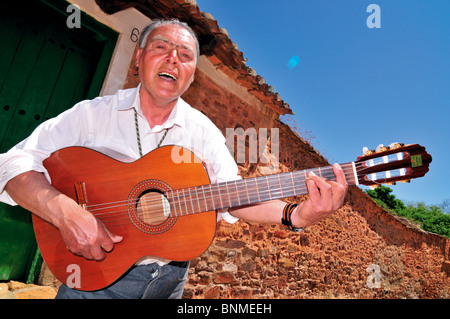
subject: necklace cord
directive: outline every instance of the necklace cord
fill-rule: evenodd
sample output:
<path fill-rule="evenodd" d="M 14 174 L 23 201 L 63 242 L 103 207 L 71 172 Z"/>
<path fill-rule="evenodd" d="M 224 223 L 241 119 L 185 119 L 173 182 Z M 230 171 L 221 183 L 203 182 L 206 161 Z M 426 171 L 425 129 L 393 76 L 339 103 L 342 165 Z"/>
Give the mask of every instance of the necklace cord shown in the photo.
<path fill-rule="evenodd" d="M 143 156 L 141 143 L 139 130 L 138 115 L 136 109 L 134 108 L 135 125 L 136 129 L 137 142 L 139 150 L 139 154 L 141 158 Z M 157 145 L 157 149 L 158 148 L 160 147 L 168 132 L 169 128 L 166 128 L 164 134 L 161 139 Z"/>

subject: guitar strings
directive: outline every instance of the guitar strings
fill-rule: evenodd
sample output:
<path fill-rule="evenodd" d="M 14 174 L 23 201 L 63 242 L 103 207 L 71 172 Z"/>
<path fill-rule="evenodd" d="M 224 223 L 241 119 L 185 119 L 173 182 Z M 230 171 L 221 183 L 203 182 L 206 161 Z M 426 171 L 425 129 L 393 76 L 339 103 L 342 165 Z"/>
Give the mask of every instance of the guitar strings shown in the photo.
<path fill-rule="evenodd" d="M 182 208 L 182 202 L 186 209 L 185 213 L 181 212 L 177 214 L 172 213 L 171 215 L 180 216 L 192 214 L 196 212 L 194 206 L 192 197 L 197 196 L 197 204 L 202 211 L 208 211 L 217 209 L 215 203 L 210 200 L 218 197 L 213 194 L 217 191 L 221 200 L 220 188 L 223 188 L 226 183 L 220 183 L 222 184 L 206 185 L 188 188 L 189 192 L 183 190 L 183 196 L 180 196 L 180 190 L 171 190 L 168 194 L 177 192 L 177 196 L 167 196 L 171 199 L 172 209 L 177 210 L 177 205 Z M 311 171 L 320 171 L 321 176 L 329 179 L 334 178 L 334 173 L 331 167 L 322 167 L 320 168 L 312 168 L 307 170 L 288 173 L 289 174 L 279 174 L 266 176 L 267 186 L 267 190 L 257 194 L 258 199 L 257 201 L 255 195 L 247 196 L 250 202 L 260 201 L 260 197 L 269 196 L 268 201 L 270 197 L 279 198 L 295 196 L 307 191 L 307 186 L 297 187 L 293 193 L 284 193 L 280 183 L 286 182 L 293 183 L 293 178 L 304 177 L 302 176 L 292 176 L 301 174 L 305 176 Z M 149 208 L 161 207 L 161 198 L 157 199 L 145 200 L 140 199 L 119 201 L 106 204 L 89 205 L 87 209 L 91 212 L 105 210 L 113 208 L 140 202 L 148 204 Z M 129 221 L 128 212 L 126 207 L 121 210 L 95 214 L 96 218 L 105 215 L 107 217 L 101 217 L 102 221 L 112 227 L 120 225 L 110 225 L 122 220 Z M 248 181 L 253 179 L 255 186 L 250 187 L 244 184 L 247 194 L 258 190 L 262 187 L 257 187 L 255 178 L 243 179 L 243 181 Z M 209 188 L 210 196 L 206 196 L 204 189 L 203 190 L 204 195 L 199 198 L 198 193 L 192 194 L 191 189 L 201 188 Z M 236 192 L 232 192 L 228 193 L 229 201 L 239 201 L 239 190 L 236 185 Z M 353 165 L 350 163 L 341 165 L 345 173 L 353 172 Z M 152 213 L 147 211 L 146 213 L 140 215 L 139 217 L 144 219 L 152 215 L 161 215 L 160 211 Z M 200 205 L 199 201 L 205 201 L 205 206 Z M 221 208 L 226 208 L 227 205 L 220 204 Z M 269 183 L 275 183 L 275 186 L 270 187 Z M 208 203 L 215 207 L 206 207 Z M 89 209 L 93 207 L 100 207 L 95 209 Z M 235 181 L 227 182 L 231 184 Z M 185 203 L 190 200 L 190 204 Z M 360 165 L 354 165 L 359 167 Z"/>
<path fill-rule="evenodd" d="M 180 206 L 180 202 L 188 201 L 190 197 L 197 196 L 198 198 L 198 191 L 195 195 L 189 188 L 187 188 L 183 195 L 180 195 L 179 190 L 174 190 L 167 193 L 168 197 L 172 199 L 172 204 Z M 93 212 L 110 208 L 123 206 L 123 204 L 128 204 L 134 202 L 139 202 L 139 198 L 135 200 L 128 200 L 111 203 L 116 205 L 105 204 L 91 205 L 88 207 L 89 211 Z M 204 185 L 191 188 L 191 189 L 202 188 L 209 188 L 209 192 L 211 196 L 201 196 L 202 199 L 207 200 L 215 197 L 213 193 L 217 192 L 219 196 L 221 186 L 223 189 L 225 183 L 221 183 L 220 185 Z M 278 192 L 280 192 L 283 197 L 282 191 L 283 192 L 282 188 L 272 187 L 263 192 L 259 192 L 263 197 L 266 193 L 271 194 L 275 195 L 271 197 L 279 197 Z M 140 199 L 141 203 L 161 202 L 161 199 L 144 200 Z M 244 185 L 249 192 L 261 188 L 257 186 L 256 187 L 249 187 L 248 185 Z M 283 182 L 283 179 L 291 179 L 291 176 L 282 176 L 278 178 L 280 182 Z M 323 177 L 328 178 L 333 176 L 326 176 L 327 171 L 322 170 Z M 92 209 L 92 207 L 97 206 L 106 206 L 104 205 L 108 205 L 108 206 L 95 209 Z M 267 180 L 269 183 L 274 182 L 277 184 L 278 181 L 269 181 L 270 176 Z M 179 193 L 175 196 L 171 196 L 170 194 L 175 192 Z M 230 192 L 230 195 L 236 194 L 238 193 Z M 96 215 L 101 215 L 106 213 L 99 213 Z M 238 187 L 236 187 L 236 191 L 239 191 Z M 307 189 L 302 187 L 301 187 L 301 190 Z M 250 179 L 245 179 L 245 181 L 252 180 Z M 270 175 L 276 177 L 278 175 Z M 117 213 L 115 212 L 108 212 L 111 213 Z M 267 185 L 268 188 L 271 185 Z M 284 197 L 290 197 L 289 195 Z M 297 188 L 297 193 L 299 188 Z"/>
<path fill-rule="evenodd" d="M 178 214 L 174 213 L 170 214 L 170 217 L 188 215 L 207 211 L 211 211 L 216 209 L 216 207 L 211 207 L 204 209 L 200 208 L 197 212 L 193 206 L 192 199 L 190 199 L 192 207 L 192 212 L 189 212 L 190 209 L 188 204 L 185 202 L 190 200 L 185 195 L 184 198 L 179 198 L 180 201 L 183 200 L 185 207 L 187 212 L 183 214 L 184 213 Z M 125 216 L 120 218 L 116 218 L 108 223 L 108 227 L 114 227 L 119 226 L 130 223 L 130 220 L 128 216 L 127 217 L 128 213 L 125 209 Z M 159 211 L 155 212 L 147 212 L 140 217 L 144 218 L 144 223 L 146 218 L 153 216 L 160 216 L 162 212 Z M 296 196 L 296 194 L 291 194 L 287 195 L 282 193 L 279 197 L 277 195 L 273 197 L 277 198 L 290 197 L 289 195 Z M 249 201 L 258 202 L 262 202 L 258 197 L 258 200 L 255 198 Z M 127 222 L 120 224 L 116 224 L 117 222 L 125 220 Z M 223 204 L 219 204 L 219 208 L 225 208 Z M 235 194 L 234 197 L 240 197 L 235 193 L 231 193 L 231 195 Z M 273 189 L 268 191 L 273 195 Z M 249 190 L 253 190 L 253 188 L 249 188 Z M 209 197 L 214 199 L 214 196 Z M 240 206 L 239 204 L 234 206 Z M 120 213 L 120 211 L 114 213 Z M 118 217 L 116 215 L 112 217 Z M 113 225 L 111 224 L 116 223 Z M 322 176 L 325 177 L 327 176 Z M 213 203 L 214 206 L 214 202 Z"/>
<path fill-rule="evenodd" d="M 94 212 L 100 210 L 108 209 L 113 207 L 117 207 L 130 203 L 130 200 L 123 200 L 114 202 L 89 205 L 87 207 L 90 212 Z M 214 192 L 216 188 L 222 187 L 226 184 L 231 184 L 236 182 L 245 181 L 247 182 L 258 178 L 265 177 L 260 175 L 260 177 L 244 179 L 242 180 L 230 181 L 218 184 L 209 184 L 197 186 L 189 188 L 184 188 L 192 195 L 190 189 L 200 188 L 210 188 L 210 192 Z M 283 174 L 267 175 L 266 178 L 269 179 L 278 178 L 278 177 L 291 180 L 291 175 L 287 172 L 287 176 L 284 172 Z M 334 174 L 327 176 L 324 174 L 329 173 L 332 171 L 331 167 L 328 172 L 326 167 L 322 167 L 321 172 L 323 177 L 330 179 L 330 177 L 334 177 Z M 304 172 L 311 171 L 317 170 L 314 168 L 302 171 L 291 172 L 291 174 L 295 174 L 300 172 Z M 167 192 L 167 194 L 177 192 L 185 190 L 183 189 L 176 189 Z M 347 167 L 347 172 L 353 172 L 353 167 Z M 104 206 L 108 205 L 107 207 L 95 208 L 94 207 Z M 157 200 L 146 200 L 149 201 L 160 201 L 159 199 Z M 274 190 L 272 189 L 267 192 L 274 192 Z M 345 174 L 346 169 L 343 168 Z M 181 197 L 178 193 L 177 197 Z M 140 201 L 136 198 L 136 202 Z M 298 182 L 303 182 L 302 180 Z"/>
<path fill-rule="evenodd" d="M 330 176 L 322 175 L 332 171 L 332 166 L 327 167 L 311 168 L 306 170 L 280 174 L 270 175 L 266 176 L 267 179 L 278 178 L 287 178 L 292 179 L 292 175 L 297 175 L 301 173 L 305 174 L 305 175 L 311 171 L 315 171 L 319 170 L 323 177 L 327 178 L 334 177 L 334 174 Z M 104 210 L 112 208 L 121 206 L 125 203 L 126 204 L 130 203 L 130 200 L 124 200 L 120 201 L 100 204 L 89 205 L 87 208 L 90 212 L 94 212 L 100 210 Z M 237 181 L 232 181 L 230 182 L 225 182 L 225 183 L 210 185 L 212 184 L 198 186 L 194 187 L 194 189 L 202 187 L 202 188 L 209 187 L 211 192 L 214 192 L 218 188 L 224 185 L 232 183 Z M 341 165 L 345 174 L 345 171 L 353 173 L 353 163 L 347 163 Z M 378 165 L 378 163 L 384 163 L 384 160 L 380 157 L 376 158 L 370 160 L 373 161 L 372 166 Z M 356 162 L 355 165 L 355 169 L 359 172 L 359 168 L 366 164 L 364 162 Z M 267 191 L 272 193 L 278 190 L 276 189 L 272 189 Z M 172 190 L 167 193 L 172 193 L 176 191 L 179 193 L 179 190 Z M 244 179 L 245 181 L 254 180 L 255 178 Z M 189 190 L 189 194 L 192 196 L 190 188 L 186 188 L 186 190 Z M 176 197 L 173 197 L 175 201 L 176 201 Z M 136 198 L 136 202 L 140 201 Z M 158 200 L 150 200 L 153 201 L 160 201 Z M 180 197 L 178 193 L 178 198 Z M 101 215 L 102 213 L 97 214 Z M 100 208 L 93 208 L 98 207 Z"/>
<path fill-rule="evenodd" d="M 167 192 L 166 195 L 173 198 L 176 204 L 177 197 L 179 199 L 183 198 L 184 200 L 188 197 L 194 196 L 192 191 L 191 193 L 191 189 L 204 188 L 209 188 L 208 192 L 213 195 L 209 196 L 202 196 L 202 198 L 207 199 L 214 198 L 213 193 L 217 192 L 218 193 L 220 192 L 219 188 L 223 188 L 225 184 L 232 184 L 235 182 L 246 181 L 247 184 L 249 180 L 253 180 L 256 178 L 250 178 L 248 179 L 231 181 L 219 184 L 212 184 L 202 185 L 184 189 L 178 190 L 177 189 Z M 126 200 L 108 203 L 90 205 L 86 208 L 91 212 L 118 207 L 122 206 L 124 204 L 128 204 L 133 202 L 137 202 L 141 201 L 143 203 L 154 202 L 158 202 L 162 201 L 159 199 L 143 200 L 137 199 L 135 200 Z M 278 178 L 279 175 L 282 183 L 282 178 L 291 180 L 291 176 L 281 176 L 284 174 L 279 174 L 277 175 L 267 175 L 267 181 L 270 182 L 275 182 L 273 181 L 269 181 L 268 179 Z M 265 192 L 260 192 L 260 194 L 269 193 L 274 193 L 278 191 L 282 192 L 282 188 L 277 189 L 272 187 Z M 324 174 L 329 173 L 322 168 L 322 177 L 330 179 L 335 175 L 328 176 Z M 248 188 L 248 185 L 243 185 L 247 190 L 255 190 L 259 186 Z M 175 196 L 171 196 L 170 194 L 175 192 L 179 193 Z M 93 207 L 103 206 L 108 205 L 108 206 L 93 209 Z M 179 195 L 180 191 L 182 191 L 186 194 L 183 195 Z M 105 213 L 99 213 L 96 215 L 101 215 Z M 237 186 L 235 191 L 238 191 Z M 230 194 L 234 194 L 231 191 Z M 196 195 L 198 196 L 198 191 Z"/>
<path fill-rule="evenodd" d="M 129 203 L 130 200 L 124 200 L 120 201 L 100 204 L 89 205 L 88 208 L 91 211 L 95 211 L 104 209 L 108 209 L 115 206 L 111 205 L 116 203 L 118 207 L 119 206 L 124 203 Z M 334 173 L 330 176 L 325 176 L 324 173 L 331 172 L 332 168 L 330 167 L 322 167 L 320 168 L 313 168 L 301 171 L 289 172 L 293 175 L 299 175 L 299 173 L 308 174 L 307 172 L 312 171 L 321 170 L 321 174 L 326 178 L 334 177 Z M 209 188 L 213 191 L 216 191 L 212 188 L 222 187 L 226 184 L 231 184 L 237 181 L 230 181 L 225 183 L 217 184 L 210 184 L 197 186 L 185 189 L 191 193 L 190 189 L 201 188 L 199 187 L 205 188 L 205 187 Z M 281 173 L 283 174 L 268 175 L 265 177 L 270 178 L 286 178 L 290 179 L 292 177 L 283 175 L 289 175 L 289 173 Z M 353 167 L 349 166 L 347 167 L 343 167 L 344 172 L 350 173 L 349 172 L 353 173 Z M 244 181 L 250 181 L 259 178 L 264 177 L 260 175 L 260 177 L 244 179 Z M 109 206 L 105 208 L 93 208 L 95 207 L 104 206 L 107 205 Z M 167 192 L 169 193 L 177 191 L 183 191 L 183 189 L 178 190 L 174 190 Z M 357 170 L 361 165 L 355 165 Z M 345 165 L 352 165 L 351 164 L 342 164 Z M 329 171 L 326 170 L 329 169 Z"/>

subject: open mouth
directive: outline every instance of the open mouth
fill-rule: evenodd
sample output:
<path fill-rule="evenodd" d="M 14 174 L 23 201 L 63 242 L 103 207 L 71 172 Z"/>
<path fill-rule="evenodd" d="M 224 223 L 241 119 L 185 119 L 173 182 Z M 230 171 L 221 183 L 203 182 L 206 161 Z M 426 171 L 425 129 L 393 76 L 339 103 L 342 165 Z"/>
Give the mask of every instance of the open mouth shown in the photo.
<path fill-rule="evenodd" d="M 178 80 L 177 79 L 174 75 L 164 72 L 162 72 L 158 74 L 159 77 L 174 81 Z"/>

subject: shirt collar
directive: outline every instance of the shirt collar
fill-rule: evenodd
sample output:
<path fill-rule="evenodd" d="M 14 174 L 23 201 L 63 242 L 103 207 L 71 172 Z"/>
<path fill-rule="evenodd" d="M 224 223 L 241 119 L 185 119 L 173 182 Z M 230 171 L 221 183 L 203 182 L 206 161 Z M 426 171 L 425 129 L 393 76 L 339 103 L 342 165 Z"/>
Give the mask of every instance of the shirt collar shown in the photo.
<path fill-rule="evenodd" d="M 134 108 L 140 116 L 143 116 L 142 111 L 140 105 L 140 98 L 139 91 L 140 93 L 141 84 L 139 84 L 137 88 L 130 90 L 126 90 L 119 92 L 119 96 L 118 103 L 116 107 L 117 110 L 120 111 L 130 110 Z M 186 125 L 185 122 L 186 102 L 179 98 L 178 98 L 177 102 L 168 118 L 162 125 L 158 125 L 153 128 L 152 131 L 159 131 L 164 129 L 173 127 L 175 125 L 179 126 L 184 129 Z M 122 92 L 124 95 L 120 96 Z"/>

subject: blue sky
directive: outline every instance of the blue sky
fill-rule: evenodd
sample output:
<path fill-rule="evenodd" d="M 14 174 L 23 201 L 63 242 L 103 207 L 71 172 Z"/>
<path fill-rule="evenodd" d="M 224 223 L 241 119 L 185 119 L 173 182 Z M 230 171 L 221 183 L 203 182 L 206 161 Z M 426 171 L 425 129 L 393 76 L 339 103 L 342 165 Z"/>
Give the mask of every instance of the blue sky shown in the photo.
<path fill-rule="evenodd" d="M 398 184 L 391 187 L 397 197 L 406 202 L 422 201 L 428 204 L 439 204 L 450 198 L 449 175 L 446 165 L 450 156 L 449 144 L 450 136 L 450 0 L 313 0 L 285 0 L 281 1 L 263 0 L 196 0 L 201 11 L 210 13 L 227 32 L 248 60 L 247 64 L 266 80 L 291 107 L 295 114 L 284 118 L 285 122 L 296 125 L 298 129 L 331 163 L 352 161 L 362 154 L 362 147 L 374 148 L 380 144 L 388 145 L 394 141 L 409 144 L 417 143 L 425 146 L 433 158 L 429 171 L 425 177 L 413 180 L 410 184 Z M 380 9 L 381 28 L 368 28 L 367 19 L 374 11 L 366 12 L 369 4 L 377 4 Z"/>
<path fill-rule="evenodd" d="M 378 145 L 399 142 L 407 144 L 417 143 L 425 146 L 434 159 L 427 175 L 410 183 L 391 186 L 396 196 L 406 202 L 422 201 L 428 204 L 439 204 L 450 198 L 449 175 L 446 165 L 450 156 L 449 144 L 450 92 L 450 1 L 446 0 L 339 0 L 286 0 L 280 1 L 258 0 L 196 0 L 201 11 L 210 13 L 227 32 L 248 60 L 247 65 L 251 67 L 271 85 L 291 107 L 296 115 L 286 117 L 285 122 L 294 124 L 319 152 L 331 162 L 351 162 L 362 153 L 362 147 L 374 148 Z M 374 11 L 366 12 L 369 4 L 377 4 L 380 9 L 381 28 L 368 28 L 367 19 Z"/>

